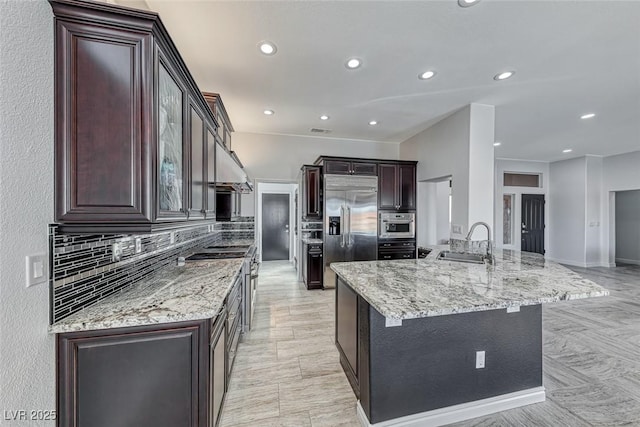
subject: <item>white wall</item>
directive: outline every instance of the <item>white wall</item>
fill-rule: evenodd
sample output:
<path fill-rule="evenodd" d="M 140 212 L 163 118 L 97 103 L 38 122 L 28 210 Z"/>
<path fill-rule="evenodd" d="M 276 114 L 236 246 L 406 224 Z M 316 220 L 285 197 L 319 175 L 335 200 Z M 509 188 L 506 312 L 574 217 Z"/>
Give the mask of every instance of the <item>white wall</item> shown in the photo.
<path fill-rule="evenodd" d="M 603 253 L 602 247 L 603 247 L 601 228 L 602 208 L 603 168 L 603 158 L 598 156 L 585 156 L 585 163 L 586 167 L 585 174 L 585 194 L 586 198 L 585 203 L 585 264 L 587 267 L 600 266 Z"/>
<path fill-rule="evenodd" d="M 602 255 L 602 260 L 603 264 L 612 266 L 615 265 L 615 192 L 619 191 L 640 190 L 640 151 L 633 152 L 615 156 L 603 157 L 602 210 L 601 208 L 602 218 L 601 224 L 602 228 L 602 236 L 601 240 L 603 249 Z"/>
<path fill-rule="evenodd" d="M 550 184 L 549 191 L 549 219 L 548 223 L 549 233 L 548 258 L 555 261 L 573 265 L 585 266 L 585 222 L 586 216 L 585 212 L 586 200 L 586 158 L 582 157 L 564 161 L 554 162 L 549 165 Z"/>
<path fill-rule="evenodd" d="M 443 178 L 450 176 L 452 180 L 452 225 L 458 225 L 462 228 L 459 237 L 463 237 L 473 222 L 482 221 L 493 224 L 493 208 L 494 188 L 493 184 L 494 164 L 493 152 L 494 130 L 494 106 L 472 104 L 448 116 L 417 135 L 400 144 L 400 159 L 418 160 L 417 181 L 439 181 Z M 425 203 L 433 197 L 423 194 L 418 194 L 418 216 L 431 215 L 432 209 Z M 430 186 L 418 185 L 418 191 L 434 191 Z M 434 244 L 435 240 L 418 244 Z"/>
<path fill-rule="evenodd" d="M 398 144 L 392 143 L 379 143 L 363 141 L 317 137 L 302 137 L 278 135 L 235 132 L 233 135 L 232 146 L 241 160 L 251 179 L 272 179 L 295 180 L 303 164 L 311 164 L 321 155 L 389 159 L 398 159 Z"/>
<path fill-rule="evenodd" d="M 500 247 L 508 249 L 521 250 L 521 208 L 522 194 L 541 194 L 545 195 L 545 200 L 548 200 L 549 177 L 549 163 L 507 159 L 503 159 L 497 158 L 495 164 L 495 185 L 496 191 L 494 204 L 495 220 L 495 237 L 496 247 Z M 511 172 L 541 175 L 541 187 L 537 188 L 531 187 L 524 187 L 504 186 L 504 172 Z M 503 194 L 511 194 L 515 195 L 512 208 L 514 225 L 513 227 L 512 244 L 508 245 L 504 245 L 503 238 Z M 549 251 L 549 203 L 545 203 L 545 222 L 547 226 L 545 230 L 545 250 Z"/>
<path fill-rule="evenodd" d="M 640 189 L 633 191 L 624 191 L 616 193 L 615 205 L 616 241 L 616 262 L 620 262 L 631 263 L 640 265 Z"/>
<path fill-rule="evenodd" d="M 436 183 L 435 182 L 436 190 L 436 198 L 435 202 L 436 208 L 436 241 L 441 244 L 444 241 L 448 241 L 450 236 L 449 208 L 450 182 L 447 180 Z"/>
<path fill-rule="evenodd" d="M 29 288 L 25 288 L 25 255 L 48 251 L 47 224 L 53 221 L 53 19 L 50 5 L 45 0 L 0 2 L 0 300 L 0 410 L 54 410 L 55 406 L 55 367 L 54 337 L 47 333 L 49 304 L 48 285 L 39 285 Z M 54 422 L 23 421 L 14 424 L 34 426 L 42 425 L 53 426 Z"/>
<path fill-rule="evenodd" d="M 280 180 L 295 181 L 303 164 L 311 164 L 321 155 L 389 159 L 398 160 L 398 144 L 390 143 L 384 143 L 315 137 L 299 137 L 279 135 L 234 132 L 232 142 L 232 146 L 238 155 L 251 179 L 256 180 Z M 242 198 L 241 211 L 242 216 L 253 216 L 255 212 L 255 203 L 249 195 Z"/>

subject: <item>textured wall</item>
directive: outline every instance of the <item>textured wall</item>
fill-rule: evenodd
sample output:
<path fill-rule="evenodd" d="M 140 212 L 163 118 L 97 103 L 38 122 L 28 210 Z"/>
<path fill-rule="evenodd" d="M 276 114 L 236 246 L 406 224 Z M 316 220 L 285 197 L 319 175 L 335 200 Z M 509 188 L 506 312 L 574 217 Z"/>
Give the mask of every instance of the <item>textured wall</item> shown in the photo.
<path fill-rule="evenodd" d="M 53 20 L 50 6 L 45 0 L 0 0 L 0 334 L 0 410 L 55 410 L 54 338 L 47 333 L 49 298 L 47 284 L 25 288 L 25 255 L 47 251 L 47 225 L 53 218 Z M 16 422 L 2 421 L 3 425 L 29 426 L 54 425 L 52 421 L 47 422 L 27 421 Z"/>

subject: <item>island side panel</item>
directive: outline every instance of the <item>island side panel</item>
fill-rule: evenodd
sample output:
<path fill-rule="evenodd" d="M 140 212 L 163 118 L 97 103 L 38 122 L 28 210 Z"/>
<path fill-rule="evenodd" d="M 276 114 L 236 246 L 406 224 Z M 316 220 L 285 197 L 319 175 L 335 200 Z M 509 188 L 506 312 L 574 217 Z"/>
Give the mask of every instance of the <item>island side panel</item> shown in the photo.
<path fill-rule="evenodd" d="M 370 408 L 369 419 L 372 424 L 404 416 L 542 386 L 542 314 L 541 305 L 521 307 L 519 312 L 509 313 L 504 309 L 404 320 L 401 327 L 385 327 L 385 318 L 374 309 L 369 309 L 369 337 L 359 337 L 369 341 L 369 404 Z M 486 351 L 485 368 L 476 369 L 476 351 Z"/>

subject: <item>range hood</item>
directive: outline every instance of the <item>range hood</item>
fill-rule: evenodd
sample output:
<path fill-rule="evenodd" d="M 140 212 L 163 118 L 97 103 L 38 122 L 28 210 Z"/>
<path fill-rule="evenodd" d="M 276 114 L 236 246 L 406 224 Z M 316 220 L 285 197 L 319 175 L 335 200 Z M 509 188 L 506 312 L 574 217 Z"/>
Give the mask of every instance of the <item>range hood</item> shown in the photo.
<path fill-rule="evenodd" d="M 242 164 L 234 151 L 228 151 L 221 145 L 217 143 L 216 152 L 216 176 L 215 185 L 217 189 L 222 189 L 234 191 L 242 193 L 249 193 L 253 191 L 253 187 L 244 169 Z"/>

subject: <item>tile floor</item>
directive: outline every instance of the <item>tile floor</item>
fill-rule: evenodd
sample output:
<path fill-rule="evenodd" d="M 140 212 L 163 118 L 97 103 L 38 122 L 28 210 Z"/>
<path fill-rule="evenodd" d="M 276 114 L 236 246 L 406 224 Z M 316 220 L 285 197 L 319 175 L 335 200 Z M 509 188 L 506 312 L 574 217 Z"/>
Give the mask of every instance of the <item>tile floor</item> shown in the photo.
<path fill-rule="evenodd" d="M 295 271 L 288 262 L 265 262 L 261 266 L 254 327 L 240 344 L 221 421 L 222 427 L 320 427 L 359 426 L 355 413 L 355 397 L 340 367 L 338 353 L 333 343 L 334 327 L 333 290 L 308 291 L 296 279 Z M 610 297 L 545 305 L 543 313 L 544 343 L 544 384 L 547 390 L 546 402 L 456 424 L 460 427 L 483 426 L 640 426 L 640 266 L 622 266 L 615 268 L 574 269 L 581 274 L 611 290 Z"/>

